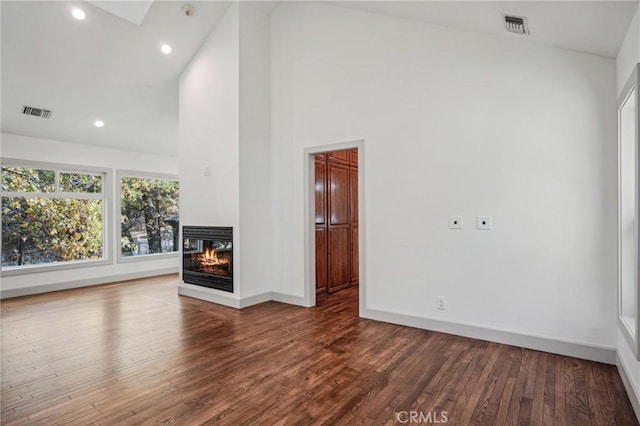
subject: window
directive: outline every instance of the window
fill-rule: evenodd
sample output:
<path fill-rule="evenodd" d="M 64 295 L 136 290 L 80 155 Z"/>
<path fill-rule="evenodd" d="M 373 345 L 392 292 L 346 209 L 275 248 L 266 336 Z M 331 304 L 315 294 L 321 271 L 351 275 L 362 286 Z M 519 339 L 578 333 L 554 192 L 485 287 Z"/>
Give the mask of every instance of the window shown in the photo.
<path fill-rule="evenodd" d="M 121 217 L 121 260 L 129 260 L 139 258 L 148 258 L 147 255 L 157 255 L 177 252 L 179 248 L 178 242 L 179 222 L 178 210 L 179 200 L 179 187 L 177 177 L 173 176 L 151 175 L 135 175 L 120 171 L 120 194 L 119 198 Z"/>
<path fill-rule="evenodd" d="M 70 169 L 66 166 L 2 163 L 2 271 L 25 271 L 37 266 L 65 265 L 105 260 L 105 194 L 106 172 L 95 170 Z"/>
<path fill-rule="evenodd" d="M 640 65 L 636 65 L 623 89 L 618 101 L 618 299 L 618 326 L 638 360 L 640 360 L 640 320 L 639 309 L 640 275 L 639 266 L 640 244 L 640 141 L 638 109 L 640 105 Z"/>

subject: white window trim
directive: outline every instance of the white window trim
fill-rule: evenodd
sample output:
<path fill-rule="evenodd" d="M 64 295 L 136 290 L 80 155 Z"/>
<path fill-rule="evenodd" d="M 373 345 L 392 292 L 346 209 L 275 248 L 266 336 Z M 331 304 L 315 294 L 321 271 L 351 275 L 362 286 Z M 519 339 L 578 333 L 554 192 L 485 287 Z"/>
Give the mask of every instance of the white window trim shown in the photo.
<path fill-rule="evenodd" d="M 631 96 L 635 96 L 636 106 L 636 114 L 633 126 L 635 130 L 634 135 L 635 139 L 631 142 L 635 145 L 635 155 L 633 179 L 637 191 L 640 186 L 640 123 L 638 118 L 637 111 L 640 106 L 640 63 L 633 69 L 618 99 L 617 107 L 618 121 L 617 119 L 618 132 L 617 145 L 618 155 L 617 186 L 618 184 L 617 199 L 618 220 L 617 227 L 617 284 L 618 290 L 617 323 L 621 332 L 637 359 L 640 360 L 640 287 L 638 265 L 638 260 L 636 259 L 632 281 L 633 292 L 624 292 L 623 275 L 623 201 L 622 184 L 623 180 L 622 153 L 622 122 L 620 112 Z M 638 229 L 640 210 L 640 197 L 636 196 L 635 205 L 635 215 L 633 220 L 635 224 L 635 237 L 636 257 L 640 250 L 640 237 Z M 634 317 L 626 317 L 623 311 L 623 301 L 625 297 L 631 298 L 635 307 Z M 628 324 L 628 318 L 632 318 L 633 324 Z"/>
<path fill-rule="evenodd" d="M 1 267 L 0 273 L 1 277 L 56 271 L 113 264 L 111 241 L 113 222 L 110 206 L 112 205 L 112 191 L 111 186 L 113 173 L 112 169 L 97 167 L 80 166 L 65 164 L 5 158 L 1 160 L 1 166 L 20 167 L 52 170 L 56 172 L 55 191 L 58 191 L 58 177 L 59 173 L 73 172 L 103 175 L 102 193 L 86 193 L 64 192 L 45 193 L 35 192 L 14 192 L 0 191 L 0 196 L 5 197 L 57 198 L 98 199 L 103 200 L 102 206 L 103 228 L 103 258 L 96 260 L 81 260 L 43 264 Z"/>
<path fill-rule="evenodd" d="M 151 179 L 174 180 L 179 182 L 179 176 L 174 174 L 169 174 L 117 169 L 116 172 L 116 214 L 117 222 L 116 241 L 117 263 L 128 263 L 135 262 L 156 260 L 168 258 L 175 258 L 179 257 L 180 251 L 180 246 L 175 252 L 165 253 L 157 253 L 144 255 L 130 256 L 123 256 L 121 248 L 122 229 L 121 225 L 121 179 L 124 177 L 131 177 L 147 179 Z"/>

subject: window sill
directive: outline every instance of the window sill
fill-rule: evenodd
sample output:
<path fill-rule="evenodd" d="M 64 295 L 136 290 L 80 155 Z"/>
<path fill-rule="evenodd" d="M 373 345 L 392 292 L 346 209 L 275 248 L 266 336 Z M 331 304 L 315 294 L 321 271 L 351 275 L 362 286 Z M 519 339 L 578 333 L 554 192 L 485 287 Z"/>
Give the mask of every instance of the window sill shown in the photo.
<path fill-rule="evenodd" d="M 101 260 L 89 260 L 83 261 L 61 262 L 49 264 L 20 266 L 3 267 L 0 273 L 0 276 L 4 277 L 48 272 L 98 266 L 109 265 L 113 263 L 110 259 L 103 259 Z"/>
<path fill-rule="evenodd" d="M 177 252 L 161 253 L 144 255 L 132 256 L 127 256 L 125 257 L 121 255 L 118 256 L 118 263 L 127 263 L 144 261 L 155 260 L 167 259 L 172 258 L 176 258 L 179 256 L 179 252 L 175 251 Z"/>

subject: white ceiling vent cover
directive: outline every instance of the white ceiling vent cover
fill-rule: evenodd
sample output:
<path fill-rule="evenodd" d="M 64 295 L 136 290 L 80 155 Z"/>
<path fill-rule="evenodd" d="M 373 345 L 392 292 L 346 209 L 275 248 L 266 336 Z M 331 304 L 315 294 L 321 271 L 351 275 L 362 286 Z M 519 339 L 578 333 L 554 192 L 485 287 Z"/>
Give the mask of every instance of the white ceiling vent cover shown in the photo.
<path fill-rule="evenodd" d="M 510 15 L 503 15 L 505 29 L 509 32 L 520 34 L 529 34 L 529 30 L 527 22 L 527 18 Z"/>
<path fill-rule="evenodd" d="M 28 115 L 44 118 L 49 119 L 52 113 L 51 109 L 50 111 L 45 109 L 26 106 L 23 106 L 22 111 L 23 114 Z"/>

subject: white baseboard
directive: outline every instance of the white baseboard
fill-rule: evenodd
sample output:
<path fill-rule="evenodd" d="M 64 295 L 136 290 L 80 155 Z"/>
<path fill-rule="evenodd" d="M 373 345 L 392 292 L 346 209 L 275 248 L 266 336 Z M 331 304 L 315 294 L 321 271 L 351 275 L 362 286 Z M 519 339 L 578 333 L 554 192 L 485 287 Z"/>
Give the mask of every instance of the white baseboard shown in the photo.
<path fill-rule="evenodd" d="M 417 317 L 371 309 L 360 310 L 360 316 L 364 318 L 445 333 L 521 347 L 594 361 L 610 364 L 616 364 L 616 348 L 597 346 L 537 336 L 527 335 L 504 330 L 487 328 L 468 324 L 457 323 L 433 319 Z"/>
<path fill-rule="evenodd" d="M 264 302 L 275 301 L 305 307 L 309 306 L 304 298 L 287 294 L 275 292 L 266 292 L 243 298 L 238 298 L 228 293 L 213 289 L 181 282 L 178 287 L 178 294 L 199 299 L 237 309 L 241 309 Z"/>
<path fill-rule="evenodd" d="M 232 295 L 232 293 L 228 293 L 217 290 L 195 285 L 193 285 L 186 283 L 180 283 L 178 286 L 178 295 L 186 296 L 238 309 L 241 309 L 241 303 L 240 299 Z"/>
<path fill-rule="evenodd" d="M 284 293 L 276 292 L 271 292 L 271 300 L 283 303 L 300 306 L 305 307 L 311 307 L 310 303 L 303 297 L 296 296 Z"/>
<path fill-rule="evenodd" d="M 271 301 L 271 292 L 267 292 L 243 298 L 240 299 L 240 309 L 244 308 L 269 301 Z"/>
<path fill-rule="evenodd" d="M 237 309 L 241 309 L 271 300 L 271 292 L 267 292 L 243 298 L 239 298 L 230 293 L 186 283 L 180 283 L 178 287 L 178 294 L 184 296 L 195 298 Z"/>
<path fill-rule="evenodd" d="M 178 274 L 176 268 L 166 268 L 132 273 L 111 275 L 70 281 L 33 286 L 11 289 L 4 289 L 0 290 L 0 299 L 10 298 L 37 294 L 91 286 L 118 282 L 163 275 Z"/>
<path fill-rule="evenodd" d="M 628 368 L 625 363 L 622 357 L 616 352 L 616 365 L 620 375 L 630 401 L 634 411 L 637 419 L 640 421 L 640 399 L 638 394 L 629 377 Z"/>

